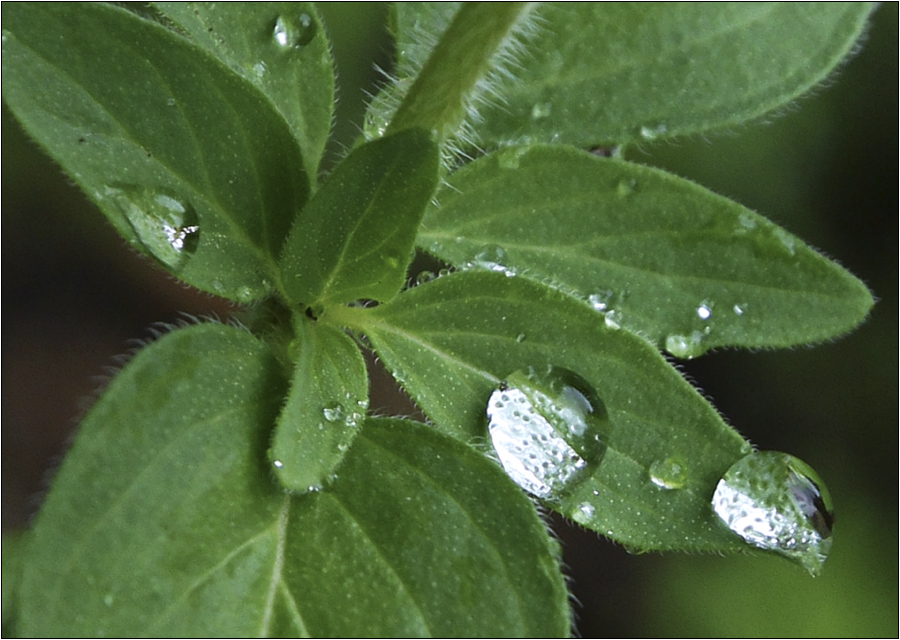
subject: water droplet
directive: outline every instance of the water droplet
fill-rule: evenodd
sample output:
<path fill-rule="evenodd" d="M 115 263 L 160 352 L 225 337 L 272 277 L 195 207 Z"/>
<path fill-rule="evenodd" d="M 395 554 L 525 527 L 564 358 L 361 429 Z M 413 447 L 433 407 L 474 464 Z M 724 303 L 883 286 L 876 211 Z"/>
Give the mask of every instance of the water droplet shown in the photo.
<path fill-rule="evenodd" d="M 758 224 L 754 215 L 745 211 L 739 214 L 738 219 L 738 224 L 737 233 L 746 233 L 757 228 Z"/>
<path fill-rule="evenodd" d="M 659 123 L 654 125 L 645 125 L 640 128 L 640 136 L 644 139 L 650 141 L 654 140 L 665 134 L 667 131 L 667 127 L 664 123 Z"/>
<path fill-rule="evenodd" d="M 702 320 L 706 321 L 710 319 L 712 315 L 712 304 L 708 302 L 703 302 L 697 307 L 696 312 L 697 316 Z"/>
<path fill-rule="evenodd" d="M 283 468 L 284 465 L 282 461 L 277 459 L 272 461 L 273 466 L 278 469 Z"/>
<path fill-rule="evenodd" d="M 774 231 L 775 235 L 790 255 L 794 256 L 796 252 L 796 239 L 786 231 L 780 228 L 776 228 Z"/>
<path fill-rule="evenodd" d="M 623 179 L 617 184 L 616 189 L 617 195 L 623 198 L 629 196 L 635 192 L 637 185 L 637 181 L 633 179 Z"/>
<path fill-rule="evenodd" d="M 594 310 L 600 312 L 606 312 L 614 297 L 614 292 L 611 290 L 606 290 L 601 292 L 595 293 L 588 296 L 588 301 Z"/>
<path fill-rule="evenodd" d="M 605 313 L 605 324 L 608 328 L 616 330 L 621 328 L 623 316 L 621 312 L 616 310 L 610 310 Z"/>
<path fill-rule="evenodd" d="M 179 269 L 198 246 L 200 229 L 196 212 L 189 204 L 173 195 L 162 191 L 130 186 L 105 187 L 104 196 L 110 198 L 118 205 L 142 246 L 152 255 L 164 264 L 173 269 Z"/>
<path fill-rule="evenodd" d="M 437 276 L 434 272 L 428 271 L 423 271 L 416 275 L 415 282 L 416 286 L 428 283 L 437 278 Z"/>
<path fill-rule="evenodd" d="M 322 413 L 326 420 L 330 422 L 335 422 L 343 420 L 344 416 L 344 408 L 339 404 L 336 404 L 323 408 Z"/>
<path fill-rule="evenodd" d="M 167 105 L 171 107 L 172 107 L 176 106 L 177 102 L 175 98 L 171 98 L 167 99 Z"/>
<path fill-rule="evenodd" d="M 268 71 L 267 65 L 262 60 L 253 65 L 253 71 L 257 78 L 263 78 Z"/>
<path fill-rule="evenodd" d="M 507 266 L 508 258 L 505 250 L 501 247 L 497 245 L 486 245 L 477 252 L 471 261 L 467 262 L 463 267 L 467 269 L 480 269 L 504 273 L 507 277 L 515 276 L 515 270 Z"/>
<path fill-rule="evenodd" d="M 669 490 L 679 489 L 683 487 L 687 480 L 687 471 L 685 465 L 681 462 L 672 458 L 667 458 L 662 460 L 658 460 L 651 464 L 649 471 L 651 481 L 658 487 Z"/>
<path fill-rule="evenodd" d="M 256 295 L 254 291 L 251 287 L 247 286 L 241 286 L 236 292 L 236 297 L 238 302 L 246 304 L 252 302 Z"/>
<path fill-rule="evenodd" d="M 497 158 L 498 166 L 503 169 L 518 169 L 520 165 L 520 160 L 529 150 L 529 148 L 524 146 L 514 146 L 502 150 L 497 153 Z"/>
<path fill-rule="evenodd" d="M 114 598 L 112 594 L 106 594 L 103 599 L 104 603 L 107 607 L 111 607 L 112 606 L 114 602 Z"/>
<path fill-rule="evenodd" d="M 834 518 L 830 496 L 824 484 L 812 468 L 793 456 L 778 452 L 755 452 L 741 459 L 728 470 L 718 484 L 711 503 L 714 511 L 727 526 L 751 545 L 783 555 L 800 564 L 815 577 L 820 573 L 831 547 L 831 535 Z"/>
<path fill-rule="evenodd" d="M 521 333 L 516 336 L 516 341 L 517 343 L 521 343 L 525 341 L 526 337 L 524 333 Z"/>
<path fill-rule="evenodd" d="M 551 113 L 552 108 L 552 104 L 548 102 L 543 103 L 537 103 L 532 107 L 531 114 L 531 118 L 534 120 L 540 120 L 549 117 Z"/>
<path fill-rule="evenodd" d="M 703 345 L 705 338 L 705 334 L 700 331 L 694 331 L 687 335 L 674 334 L 666 337 L 665 346 L 666 351 L 676 358 L 691 359 L 703 355 L 708 349 Z"/>
<path fill-rule="evenodd" d="M 291 49 L 298 48 L 307 44 L 312 40 L 316 33 L 316 24 L 312 17 L 307 13 L 303 13 L 295 17 L 278 16 L 273 27 L 272 35 L 275 42 L 278 46 L 284 49 Z"/>
<path fill-rule="evenodd" d="M 562 494 L 578 480 L 589 475 L 602 459 L 606 446 L 603 440 L 608 428 L 606 409 L 596 392 L 585 380 L 573 372 L 557 367 L 548 367 L 540 371 L 514 372 L 491 396 L 487 409 L 490 437 L 499 459 L 507 474 L 522 488 L 538 497 L 549 498 Z"/>
<path fill-rule="evenodd" d="M 736 304 L 733 306 L 733 310 L 736 315 L 741 316 L 744 314 L 745 308 L 746 305 Z"/>
<path fill-rule="evenodd" d="M 586 526 L 590 526 L 593 520 L 595 513 L 595 507 L 588 503 L 582 503 L 571 515 L 572 519 L 581 524 Z"/>

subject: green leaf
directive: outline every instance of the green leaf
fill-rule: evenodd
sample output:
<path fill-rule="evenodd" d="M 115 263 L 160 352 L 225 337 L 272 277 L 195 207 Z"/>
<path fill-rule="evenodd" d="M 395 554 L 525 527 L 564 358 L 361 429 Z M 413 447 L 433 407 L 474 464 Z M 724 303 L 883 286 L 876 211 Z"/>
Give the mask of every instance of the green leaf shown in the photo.
<path fill-rule="evenodd" d="M 167 28 L 114 6 L 25 3 L 3 9 L 3 96 L 28 131 L 53 156 L 131 244 L 157 260 L 184 281 L 209 292 L 245 302 L 269 293 L 278 277 L 276 260 L 291 220 L 308 198 L 309 181 L 290 129 L 260 91 L 199 48 Z"/>
<path fill-rule="evenodd" d="M 609 423 L 608 433 L 599 433 L 607 447 L 600 464 L 563 494 L 550 496 L 548 506 L 607 536 L 639 549 L 733 550 L 742 547 L 739 539 L 719 523 L 709 504 L 719 478 L 751 448 L 649 343 L 626 331 L 612 329 L 587 305 L 546 286 L 521 278 L 495 273 L 472 272 L 449 275 L 407 291 L 391 303 L 368 309 L 342 309 L 342 321 L 365 333 L 377 353 L 438 428 L 461 439 L 478 441 L 487 438 L 486 407 L 493 392 L 513 373 L 559 366 L 583 378 L 605 405 Z M 652 481 L 660 466 L 680 465 L 678 489 L 664 489 Z"/>
<path fill-rule="evenodd" d="M 574 293 L 605 314 L 607 319 L 643 336 L 679 357 L 692 357 L 716 346 L 781 347 L 825 340 L 847 332 L 863 320 L 874 302 L 864 284 L 787 232 L 736 203 L 663 171 L 559 147 L 536 146 L 505 149 L 476 161 L 449 177 L 436 199 L 442 206 L 428 209 L 417 242 L 428 251 L 454 265 L 507 269 Z"/>
<path fill-rule="evenodd" d="M 552 542 L 532 506 L 491 462 L 472 450 L 419 425 L 397 421 L 371 421 L 361 433 L 331 490 L 296 498 L 284 493 L 271 476 L 264 452 L 284 387 L 278 364 L 259 341 L 243 331 L 219 325 L 200 325 L 169 334 L 137 355 L 86 418 L 34 528 L 22 585 L 20 628 L 24 636 L 293 637 L 528 635 L 561 636 L 568 632 L 567 596 Z"/>
<path fill-rule="evenodd" d="M 456 14 L 437 46 L 433 50 L 399 107 L 387 131 L 392 132 L 415 127 L 437 132 L 441 141 L 456 133 L 471 109 L 479 93 L 483 93 L 485 81 L 498 64 L 498 56 L 510 43 L 516 28 L 527 16 L 534 6 L 529 3 L 521 2 L 487 3 L 465 4 Z"/>
<path fill-rule="evenodd" d="M 334 78 L 333 63 L 323 25 L 312 3 L 264 2 L 243 3 L 169 2 L 155 2 L 155 6 L 187 32 L 194 41 L 220 58 L 225 64 L 261 89 L 288 123 L 298 143 L 310 174 L 315 175 L 331 126 L 334 97 Z"/>
<path fill-rule="evenodd" d="M 292 384 L 284 408 L 279 417 L 269 454 L 279 479 L 288 489 L 301 493 L 320 489 L 331 480 L 357 434 L 368 404 L 368 376 L 365 362 L 353 340 L 342 331 L 321 322 L 315 322 L 298 315 L 295 319 L 296 344 L 291 347 L 297 354 Z"/>
<path fill-rule="evenodd" d="M 424 130 L 410 130 L 358 147 L 338 165 L 295 223 L 287 239 L 281 263 L 282 279 L 285 292 L 290 299 L 310 305 L 338 304 L 364 298 L 387 301 L 397 294 L 405 282 L 406 270 L 412 258 L 415 235 L 424 210 L 437 186 L 439 154 L 437 145 Z"/>
<path fill-rule="evenodd" d="M 24 563 L 27 541 L 27 534 L 20 533 L 4 532 L 2 536 L 2 633 L 4 638 L 20 637 L 16 630 L 18 614 L 18 595 Z"/>
<path fill-rule="evenodd" d="M 710 5 L 695 3 L 545 3 L 538 11 L 538 33 L 529 40 L 528 53 L 517 58 L 516 81 L 502 84 L 503 101 L 483 106 L 476 132 L 485 143 L 534 142 L 568 143 L 583 147 L 605 144 L 619 144 L 692 133 L 734 125 L 759 116 L 793 100 L 823 80 L 853 48 L 875 4 L 869 3 L 734 3 Z M 417 24 L 439 29 L 440 21 L 420 21 L 425 3 L 397 3 L 398 46 L 405 69 L 422 65 L 423 50 L 413 45 L 422 39 Z"/>

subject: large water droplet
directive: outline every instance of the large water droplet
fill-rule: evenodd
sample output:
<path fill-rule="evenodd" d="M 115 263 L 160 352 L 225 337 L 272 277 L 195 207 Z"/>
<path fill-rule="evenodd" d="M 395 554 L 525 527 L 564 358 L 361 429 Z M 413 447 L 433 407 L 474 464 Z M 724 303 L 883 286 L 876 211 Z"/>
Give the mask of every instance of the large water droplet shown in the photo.
<path fill-rule="evenodd" d="M 514 276 L 516 272 L 513 268 L 507 266 L 508 261 L 508 257 L 505 250 L 501 247 L 497 245 L 486 245 L 477 252 L 471 261 L 467 262 L 463 267 L 467 269 L 479 269 L 493 271 L 503 273 L 509 277 Z"/>
<path fill-rule="evenodd" d="M 509 476 L 521 487 L 537 497 L 551 499 L 567 492 L 576 481 L 589 475 L 599 463 L 606 449 L 604 438 L 608 429 L 608 418 L 604 404 L 591 386 L 580 376 L 571 371 L 557 367 L 548 367 L 538 371 L 514 372 L 491 396 L 487 409 L 490 437 L 501 464 Z"/>
<path fill-rule="evenodd" d="M 778 452 L 755 452 L 741 459 L 730 468 L 719 482 L 712 500 L 712 507 L 722 521 L 749 544 L 781 554 L 800 564 L 814 576 L 819 574 L 830 550 L 832 528 L 834 517 L 830 496 L 824 484 L 812 468 L 793 456 Z"/>
<path fill-rule="evenodd" d="M 296 16 L 278 16 L 273 27 L 272 36 L 276 44 L 283 49 L 289 49 L 298 48 L 307 44 L 312 40 L 316 33 L 316 24 L 312 17 L 305 12 Z"/>
<path fill-rule="evenodd" d="M 131 186 L 105 187 L 104 196 L 113 200 L 118 205 L 143 247 L 161 262 L 173 269 L 180 268 L 184 262 L 198 247 L 200 229 L 196 212 L 189 203 L 163 191 Z"/>

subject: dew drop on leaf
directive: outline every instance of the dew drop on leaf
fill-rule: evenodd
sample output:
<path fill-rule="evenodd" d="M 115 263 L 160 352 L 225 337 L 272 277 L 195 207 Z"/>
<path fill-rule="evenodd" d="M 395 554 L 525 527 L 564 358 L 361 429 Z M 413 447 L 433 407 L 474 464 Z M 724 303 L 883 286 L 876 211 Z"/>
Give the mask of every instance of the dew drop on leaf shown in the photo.
<path fill-rule="evenodd" d="M 531 118 L 534 120 L 539 120 L 547 118 L 551 113 L 552 105 L 548 102 L 544 103 L 537 103 L 533 105 L 531 112 Z"/>
<path fill-rule="evenodd" d="M 705 321 L 709 320 L 712 316 L 712 304 L 707 302 L 703 302 L 697 307 L 696 312 L 697 316 L 702 320 Z"/>
<path fill-rule="evenodd" d="M 662 123 L 642 126 L 640 129 L 640 136 L 645 140 L 651 141 L 656 139 L 663 135 L 667 132 L 667 126 Z"/>
<path fill-rule="evenodd" d="M 521 487 L 537 497 L 551 499 L 564 495 L 580 480 L 588 476 L 600 462 L 606 450 L 605 437 L 608 427 L 607 409 L 594 389 L 580 376 L 569 370 L 552 366 L 541 369 L 515 372 L 492 394 L 487 409 L 490 438 L 501 464 L 508 475 Z"/>
<path fill-rule="evenodd" d="M 497 245 L 487 245 L 480 248 L 471 260 L 464 265 L 464 269 L 478 269 L 498 272 L 503 273 L 509 277 L 514 276 L 516 273 L 514 269 L 507 266 L 508 258 L 506 251 L 501 247 Z"/>
<path fill-rule="evenodd" d="M 282 16 L 277 17 L 273 28 L 272 35 L 274 41 L 281 49 L 294 49 L 308 44 L 316 34 L 316 25 L 312 17 L 305 12 L 296 17 Z"/>
<path fill-rule="evenodd" d="M 702 331 L 694 331 L 687 335 L 675 334 L 667 336 L 665 343 L 665 347 L 666 351 L 676 358 L 691 359 L 702 355 L 708 350 L 704 343 L 705 335 Z"/>
<path fill-rule="evenodd" d="M 104 196 L 113 200 L 118 205 L 142 246 L 152 255 L 171 269 L 179 269 L 198 246 L 200 229 L 196 212 L 190 204 L 171 194 L 145 187 L 121 186 L 106 187 Z"/>
<path fill-rule="evenodd" d="M 672 490 L 682 488 L 687 480 L 687 470 L 685 465 L 678 460 L 671 458 L 667 458 L 658 460 L 652 463 L 649 469 L 650 478 L 654 485 L 662 489 Z"/>
<path fill-rule="evenodd" d="M 789 454 L 765 451 L 751 453 L 730 467 L 718 484 L 712 500 L 712 508 L 721 520 L 733 531 L 751 545 L 783 555 L 800 564 L 813 576 L 819 575 L 830 550 L 834 514 L 830 496 L 823 482 L 812 468 Z"/>

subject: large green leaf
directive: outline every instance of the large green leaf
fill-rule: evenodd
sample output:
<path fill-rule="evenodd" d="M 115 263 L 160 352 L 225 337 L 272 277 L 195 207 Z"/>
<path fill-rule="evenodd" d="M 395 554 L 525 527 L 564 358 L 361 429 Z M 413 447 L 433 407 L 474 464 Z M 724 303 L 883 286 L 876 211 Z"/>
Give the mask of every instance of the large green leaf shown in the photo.
<path fill-rule="evenodd" d="M 291 221 L 308 198 L 309 183 L 297 145 L 286 123 L 258 89 L 184 38 L 162 26 L 117 7 L 103 4 L 25 3 L 3 7 L 3 96 L 30 134 L 49 151 L 130 243 L 152 256 L 180 278 L 201 289 L 245 302 L 270 292 L 278 276 L 276 260 Z"/>
<path fill-rule="evenodd" d="M 396 421 L 368 422 L 329 490 L 297 498 L 284 493 L 272 476 L 265 452 L 285 386 L 279 365 L 260 342 L 244 331 L 211 323 L 176 331 L 142 351 L 119 375 L 87 417 L 35 524 L 19 598 L 21 634 L 34 637 L 173 637 L 336 636 L 561 636 L 568 632 L 567 596 L 552 542 L 530 502 L 491 463 L 476 452 L 421 425 Z"/>
<path fill-rule="evenodd" d="M 330 131 L 334 96 L 334 79 L 333 64 L 324 28 L 312 3 L 280 2 L 231 2 L 219 3 L 197 2 L 155 2 L 156 6 L 190 35 L 195 42 L 217 55 L 235 71 L 262 89 L 289 124 L 300 146 L 309 171 L 313 175 Z"/>
<path fill-rule="evenodd" d="M 847 332 L 864 319 L 874 301 L 864 284 L 787 232 L 737 204 L 666 172 L 565 148 L 538 146 L 506 149 L 476 161 L 451 176 L 436 198 L 440 205 L 427 210 L 418 241 L 423 248 L 458 267 L 502 268 L 554 284 L 587 300 L 609 320 L 643 336 L 679 357 L 692 357 L 717 346 L 781 347 L 824 340 Z"/>
<path fill-rule="evenodd" d="M 469 272 L 445 276 L 405 292 L 393 302 L 370 309 L 342 309 L 342 320 L 365 333 L 378 354 L 437 427 L 464 440 L 477 441 L 487 438 L 486 410 L 493 391 L 513 386 L 514 374 L 562 367 L 585 381 L 605 406 L 609 426 L 596 433 L 607 447 L 601 461 L 564 491 L 546 496 L 549 506 L 591 528 L 638 549 L 684 549 L 731 550 L 741 547 L 740 540 L 720 524 L 709 502 L 721 475 L 751 448 L 650 344 L 629 332 L 608 327 L 591 307 L 551 288 L 520 277 L 484 272 Z M 674 481 L 659 477 L 676 474 Z"/>
<path fill-rule="evenodd" d="M 304 314 L 295 317 L 296 344 L 292 345 L 296 360 L 292 384 L 278 422 L 269 454 L 278 477 L 287 488 L 301 493 L 320 489 L 331 480 L 356 436 L 368 405 L 368 374 L 362 355 L 353 340 L 342 331 L 326 324 L 309 320 Z"/>
<path fill-rule="evenodd" d="M 703 131 L 743 122 L 792 101 L 809 88 L 822 81 L 853 47 L 874 4 L 864 3 L 577 3 L 545 3 L 539 11 L 539 32 L 529 40 L 528 52 L 519 57 L 514 81 L 502 84 L 503 101 L 483 106 L 476 131 L 485 142 L 560 142 L 585 147 L 601 144 L 618 144 Z M 401 67 L 408 73 L 424 66 L 428 49 L 414 45 L 422 40 L 422 29 L 441 30 L 443 21 L 424 17 L 431 12 L 430 3 L 397 3 L 395 21 Z"/>
<path fill-rule="evenodd" d="M 287 239 L 281 263 L 282 280 L 286 294 L 295 301 L 311 305 L 338 304 L 364 298 L 388 300 L 397 294 L 405 282 L 407 268 L 412 258 L 415 236 L 422 215 L 437 185 L 439 158 L 438 148 L 428 132 L 418 129 L 411 129 L 358 147 L 338 165 L 295 223 Z"/>

